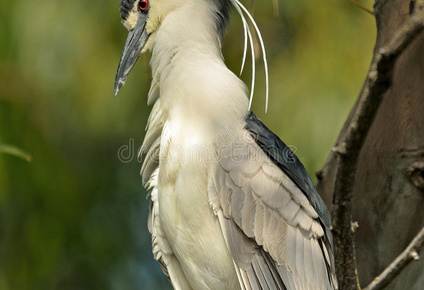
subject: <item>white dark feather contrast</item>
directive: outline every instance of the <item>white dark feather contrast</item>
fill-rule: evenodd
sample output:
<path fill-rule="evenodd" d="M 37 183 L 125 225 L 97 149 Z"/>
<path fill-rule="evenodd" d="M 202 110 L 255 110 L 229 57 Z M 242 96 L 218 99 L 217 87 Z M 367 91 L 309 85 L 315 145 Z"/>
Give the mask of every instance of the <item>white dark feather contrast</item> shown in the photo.
<path fill-rule="evenodd" d="M 244 83 L 226 67 L 221 51 L 221 45 L 229 20 L 229 10 L 232 5 L 242 18 L 245 37 L 244 63 L 249 42 L 253 53 L 252 33 L 248 24 L 250 20 L 259 37 L 267 76 L 265 48 L 258 28 L 251 15 L 238 0 L 199 0 L 183 1 L 161 0 L 121 0 L 121 19 L 130 32 L 115 80 L 115 94 L 121 88 L 139 54 L 150 48 L 151 54 L 152 82 L 148 97 L 148 104 L 153 106 L 148 122 L 146 135 L 140 153 L 145 156 L 140 175 L 150 197 L 148 228 L 152 236 L 153 255 L 176 290 L 216 290 L 235 289 L 328 290 L 337 289 L 329 214 L 304 167 L 290 149 L 261 122 L 250 110 L 254 87 L 255 63 L 252 59 L 252 85 L 250 95 Z M 268 84 L 266 98 L 268 103 Z"/>

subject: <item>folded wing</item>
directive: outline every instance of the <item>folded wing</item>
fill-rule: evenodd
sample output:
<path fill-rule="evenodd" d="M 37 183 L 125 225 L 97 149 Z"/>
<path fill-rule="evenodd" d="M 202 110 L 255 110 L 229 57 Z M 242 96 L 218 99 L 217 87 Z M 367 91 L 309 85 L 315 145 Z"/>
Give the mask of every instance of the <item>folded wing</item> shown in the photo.
<path fill-rule="evenodd" d="M 289 156 L 299 162 L 289 174 L 284 171 L 285 164 L 277 162 L 272 154 L 284 154 L 280 150 L 286 148 L 285 143 L 278 144 L 281 148 L 271 148 L 274 152 L 266 151 L 257 140 L 264 128 L 269 131 L 261 122 L 263 128 L 252 133 L 249 128 L 233 143 L 218 153 L 219 161 L 209 181 L 209 198 L 212 206 L 220 221 L 221 227 L 232 255 L 242 289 L 337 289 L 334 271 L 334 267 L 328 214 L 315 189 L 308 184 L 310 192 L 306 194 L 290 175 L 297 171 L 307 175 L 306 177 L 297 173 L 296 178 L 301 181 L 309 177 L 303 167 L 298 168 L 300 163 L 294 155 Z"/>

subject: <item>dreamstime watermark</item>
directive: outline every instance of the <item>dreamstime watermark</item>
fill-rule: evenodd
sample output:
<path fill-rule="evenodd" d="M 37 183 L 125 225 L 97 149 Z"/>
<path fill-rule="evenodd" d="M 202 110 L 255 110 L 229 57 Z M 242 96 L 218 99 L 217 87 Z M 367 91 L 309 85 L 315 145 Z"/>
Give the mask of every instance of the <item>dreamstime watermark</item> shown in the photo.
<path fill-rule="evenodd" d="M 118 160 L 123 163 L 130 163 L 134 161 L 142 163 L 145 158 L 156 160 L 159 164 L 160 162 L 177 163 L 183 163 L 218 162 L 224 159 L 231 159 L 233 163 L 249 162 L 253 162 L 257 159 L 263 159 L 263 152 L 276 163 L 296 163 L 297 158 L 295 154 L 298 149 L 293 145 L 289 145 L 283 148 L 275 146 L 267 147 L 263 144 L 259 144 L 260 148 L 254 144 L 254 140 L 248 141 L 244 144 L 231 143 L 228 145 L 223 145 L 217 148 L 211 145 L 198 144 L 194 144 L 187 146 L 182 146 L 178 144 L 170 144 L 166 149 L 166 153 L 160 154 L 159 146 L 151 148 L 146 152 L 142 152 L 141 146 L 136 150 L 134 139 L 130 138 L 127 144 L 120 146 L 117 153 Z M 303 163 L 305 158 L 298 160 Z"/>

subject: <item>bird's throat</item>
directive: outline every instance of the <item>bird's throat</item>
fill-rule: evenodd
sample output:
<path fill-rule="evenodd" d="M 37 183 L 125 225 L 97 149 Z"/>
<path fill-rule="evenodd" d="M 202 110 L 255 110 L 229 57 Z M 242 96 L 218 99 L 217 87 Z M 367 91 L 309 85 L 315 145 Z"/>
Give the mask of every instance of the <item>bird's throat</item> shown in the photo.
<path fill-rule="evenodd" d="M 165 19 L 156 33 L 152 45 L 152 52 L 151 63 L 153 79 L 148 101 L 152 103 L 160 98 L 161 108 L 167 115 L 171 115 L 175 112 L 189 116 L 194 120 L 207 120 L 214 123 L 231 124 L 227 118 L 243 121 L 248 109 L 248 103 L 245 84 L 233 73 L 229 70 L 224 63 L 221 51 L 221 35 L 216 23 L 216 14 L 209 11 L 214 8 L 209 1 L 190 1 L 190 3 L 168 15 Z"/>

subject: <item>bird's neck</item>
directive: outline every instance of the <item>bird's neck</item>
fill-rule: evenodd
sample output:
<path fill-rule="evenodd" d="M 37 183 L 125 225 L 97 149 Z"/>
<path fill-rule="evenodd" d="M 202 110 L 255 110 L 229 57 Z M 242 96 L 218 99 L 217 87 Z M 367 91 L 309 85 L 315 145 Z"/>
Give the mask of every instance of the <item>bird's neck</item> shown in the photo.
<path fill-rule="evenodd" d="M 221 51 L 221 22 L 217 18 L 219 14 L 215 3 L 220 1 L 187 1 L 184 6 L 166 16 L 153 38 L 151 63 L 153 78 L 151 90 L 149 96 L 149 102 L 153 103 L 160 98 L 161 108 L 167 114 L 179 113 L 197 121 L 202 120 L 229 122 L 228 118 L 241 119 L 247 114 L 248 104 L 245 85 L 225 65 Z"/>

